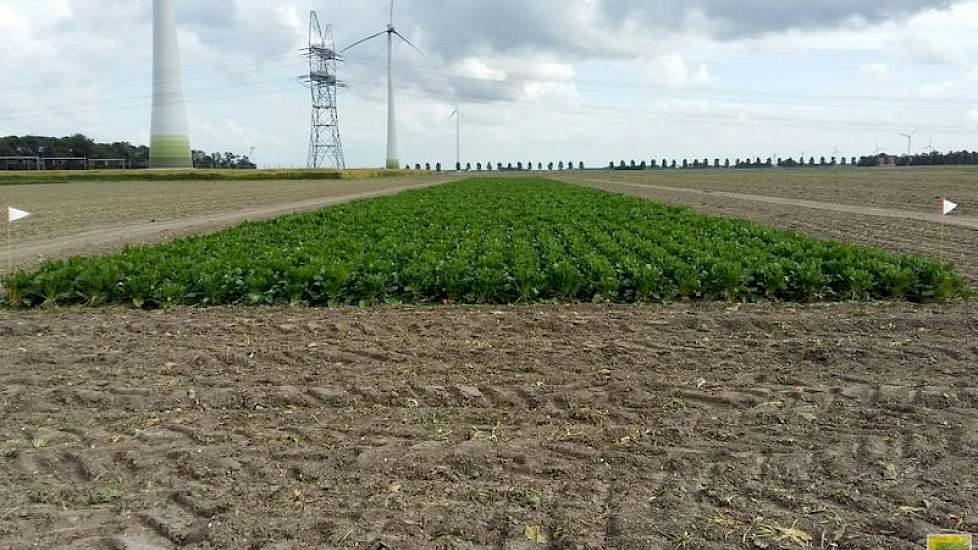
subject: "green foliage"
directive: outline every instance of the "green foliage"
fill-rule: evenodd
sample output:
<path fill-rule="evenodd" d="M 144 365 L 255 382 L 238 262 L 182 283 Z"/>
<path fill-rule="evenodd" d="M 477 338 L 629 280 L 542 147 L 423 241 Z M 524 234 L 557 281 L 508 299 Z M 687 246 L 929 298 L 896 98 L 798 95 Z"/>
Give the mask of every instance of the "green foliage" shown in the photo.
<path fill-rule="evenodd" d="M 363 169 L 346 170 L 324 169 L 280 169 L 258 170 L 206 169 L 194 170 L 99 170 L 53 171 L 54 170 L 0 172 L 0 186 L 10 185 L 85 182 L 113 182 L 128 181 L 139 182 L 162 181 L 262 181 L 285 180 L 355 180 L 425 174 L 426 172 L 395 170 Z"/>
<path fill-rule="evenodd" d="M 321 306 L 413 303 L 501 304 L 558 301 L 585 301 L 631 303 L 694 300 L 807 302 L 890 299 L 922 302 L 955 300 L 970 296 L 971 288 L 952 268 L 933 259 L 891 255 L 878 250 L 810 238 L 793 232 L 763 228 L 745 221 L 714 218 L 689 210 L 541 179 L 504 178 L 471 180 L 328 208 L 315 213 L 289 216 L 266 222 L 251 222 L 213 235 L 183 239 L 160 245 L 133 247 L 115 255 L 49 262 L 33 273 L 16 273 L 5 280 L 7 304 L 17 307 L 120 304 L 144 307 L 292 304 Z"/>

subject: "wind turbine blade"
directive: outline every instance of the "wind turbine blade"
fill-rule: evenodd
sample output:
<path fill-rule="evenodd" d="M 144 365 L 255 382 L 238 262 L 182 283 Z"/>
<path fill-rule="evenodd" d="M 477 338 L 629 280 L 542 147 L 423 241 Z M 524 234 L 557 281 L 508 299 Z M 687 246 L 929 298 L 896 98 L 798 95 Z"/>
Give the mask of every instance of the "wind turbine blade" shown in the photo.
<path fill-rule="evenodd" d="M 357 46 L 380 36 L 389 32 L 385 30 L 377 33 L 354 43 L 341 50 L 341 53 L 345 52 Z"/>
<path fill-rule="evenodd" d="M 391 0 L 390 11 L 390 17 L 389 21 L 391 26 L 393 26 L 394 5 L 394 0 Z"/>
<path fill-rule="evenodd" d="M 458 111 L 456 110 L 454 110 L 450 116 L 446 119 L 446 122 L 451 120 L 456 116 L 458 115 Z"/>
<path fill-rule="evenodd" d="M 395 30 L 394 29 L 393 33 L 406 43 L 412 48 L 416 51 L 423 56 L 425 56 L 424 52 L 423 52 L 407 39 L 397 31 Z"/>

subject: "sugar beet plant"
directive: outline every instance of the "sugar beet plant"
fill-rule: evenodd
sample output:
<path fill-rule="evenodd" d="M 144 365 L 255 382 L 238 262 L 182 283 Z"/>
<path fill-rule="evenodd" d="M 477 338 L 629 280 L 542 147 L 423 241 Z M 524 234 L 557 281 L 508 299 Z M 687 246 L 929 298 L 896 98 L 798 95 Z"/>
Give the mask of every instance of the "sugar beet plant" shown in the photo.
<path fill-rule="evenodd" d="M 879 250 L 814 239 L 793 232 L 764 228 L 745 221 L 714 218 L 690 210 L 541 179 L 474 179 L 385 198 L 354 202 L 311 213 L 244 225 L 213 235 L 178 240 L 162 245 L 133 247 L 114 255 L 49 262 L 33 273 L 17 273 L 5 279 L 7 306 L 130 304 L 150 308 L 178 305 L 263 304 L 353 305 L 388 303 L 522 303 L 547 301 L 668 302 L 680 300 L 779 301 L 802 302 L 864 300 L 948 301 L 969 296 L 972 288 L 952 268 L 933 259 L 891 255 Z"/>

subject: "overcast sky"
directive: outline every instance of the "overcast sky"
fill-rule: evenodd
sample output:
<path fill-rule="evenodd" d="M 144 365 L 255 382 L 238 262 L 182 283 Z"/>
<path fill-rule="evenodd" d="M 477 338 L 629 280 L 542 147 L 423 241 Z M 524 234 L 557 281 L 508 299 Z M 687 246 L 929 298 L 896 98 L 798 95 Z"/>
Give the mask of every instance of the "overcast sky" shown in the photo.
<path fill-rule="evenodd" d="M 463 113 L 463 162 L 583 160 L 595 166 L 622 159 L 800 156 L 862 155 L 877 149 L 904 153 L 908 144 L 897 133 L 920 129 L 913 149 L 978 149 L 978 0 L 740 0 L 399 0 L 395 26 L 426 53 L 423 57 L 407 47 L 398 48 L 401 163 L 454 162 L 455 125 L 446 120 L 457 102 Z M 322 22 L 333 24 L 340 47 L 385 28 L 389 6 L 385 0 L 177 0 L 192 145 L 196 148 L 246 153 L 253 146 L 261 166 L 304 166 L 308 143 L 310 96 L 296 78 L 306 69 L 298 50 L 306 45 L 309 9 L 318 9 Z M 151 0 L 0 0 L 0 134 L 65 135 L 81 131 L 101 141 L 149 142 L 152 37 Z M 349 165 L 381 166 L 386 158 L 385 44 L 379 40 L 350 51 L 340 76 L 349 84 L 341 93 L 341 125 Z"/>

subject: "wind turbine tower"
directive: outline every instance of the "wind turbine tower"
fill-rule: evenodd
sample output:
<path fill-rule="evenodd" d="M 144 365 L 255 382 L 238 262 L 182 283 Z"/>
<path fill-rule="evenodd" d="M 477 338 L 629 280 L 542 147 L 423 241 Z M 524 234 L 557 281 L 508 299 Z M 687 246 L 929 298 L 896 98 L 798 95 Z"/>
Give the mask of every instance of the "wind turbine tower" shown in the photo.
<path fill-rule="evenodd" d="M 391 0 L 389 23 L 386 30 L 377 33 L 354 43 L 342 50 L 341 54 L 359 45 L 385 34 L 387 35 L 387 62 L 388 90 L 388 105 L 387 154 L 386 167 L 391 170 L 400 168 L 398 149 L 395 101 L 395 90 L 393 65 L 394 61 L 394 38 L 397 37 L 419 53 L 424 54 L 412 43 L 397 31 L 393 23 L 394 11 L 394 0 Z"/>
<path fill-rule="evenodd" d="M 307 164 L 308 168 L 319 168 L 329 164 L 338 169 L 346 168 L 339 127 L 338 106 L 337 100 L 339 88 L 344 85 L 337 78 L 337 65 L 341 60 L 335 49 L 331 26 L 327 26 L 324 34 L 320 25 L 316 10 L 310 13 L 309 40 L 308 48 L 304 51 L 309 60 L 309 73 L 300 79 L 310 87 L 312 98 L 312 108 L 309 150 Z"/>
<path fill-rule="evenodd" d="M 919 131 L 919 129 L 907 134 L 898 134 L 907 139 L 907 155 L 912 157 L 913 152 L 912 148 L 913 138 Z"/>
<path fill-rule="evenodd" d="M 183 94 L 182 77 L 174 3 L 174 0 L 154 0 L 154 67 L 153 100 L 150 154 L 150 168 L 193 168 L 186 111 Z"/>

